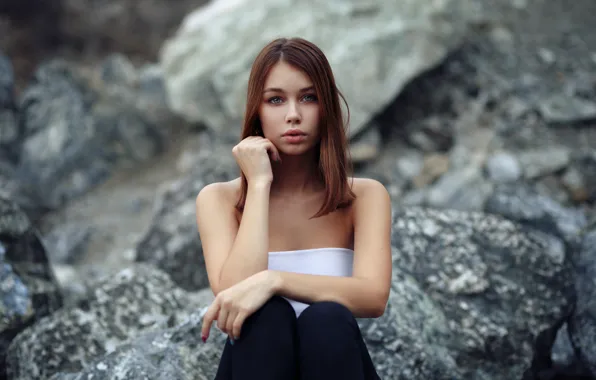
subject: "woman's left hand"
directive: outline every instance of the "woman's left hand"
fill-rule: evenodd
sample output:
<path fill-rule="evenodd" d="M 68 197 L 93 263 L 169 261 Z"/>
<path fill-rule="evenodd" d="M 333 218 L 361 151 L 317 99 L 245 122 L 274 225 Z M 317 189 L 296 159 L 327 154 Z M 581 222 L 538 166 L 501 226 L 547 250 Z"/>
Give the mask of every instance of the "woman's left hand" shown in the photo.
<path fill-rule="evenodd" d="M 210 329 L 213 321 L 217 320 L 217 327 L 233 339 L 237 339 L 240 335 L 241 329 L 245 319 L 255 312 L 273 296 L 276 282 L 274 274 L 268 270 L 264 270 L 253 275 L 227 289 L 220 292 L 215 299 L 206 312 L 203 318 L 202 331 L 202 337 L 204 342 L 208 338 Z"/>

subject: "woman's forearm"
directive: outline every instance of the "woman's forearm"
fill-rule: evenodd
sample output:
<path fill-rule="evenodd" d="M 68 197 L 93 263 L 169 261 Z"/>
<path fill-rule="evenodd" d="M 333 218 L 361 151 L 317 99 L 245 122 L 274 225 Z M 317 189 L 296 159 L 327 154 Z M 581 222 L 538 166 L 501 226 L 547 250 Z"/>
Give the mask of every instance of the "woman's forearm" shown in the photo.
<path fill-rule="evenodd" d="M 368 318 L 375 318 L 381 316 L 384 312 L 389 295 L 389 289 L 381 288 L 372 281 L 367 279 L 352 277 L 328 276 L 304 274 L 280 271 L 270 271 L 273 278 L 273 293 L 290 299 L 309 304 L 322 301 L 332 301 L 337 302 L 347 307 L 355 317 Z"/>
<path fill-rule="evenodd" d="M 270 182 L 249 184 L 243 214 L 235 240 L 220 273 L 219 286 L 220 291 L 225 289 L 243 280 L 256 273 L 268 269 L 268 234 Z"/>

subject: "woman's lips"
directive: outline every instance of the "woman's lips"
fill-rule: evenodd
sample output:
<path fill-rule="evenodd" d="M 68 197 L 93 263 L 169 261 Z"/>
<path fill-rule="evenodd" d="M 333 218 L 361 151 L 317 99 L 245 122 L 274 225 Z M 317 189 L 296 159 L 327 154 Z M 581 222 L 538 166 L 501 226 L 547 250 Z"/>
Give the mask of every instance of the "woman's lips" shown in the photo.
<path fill-rule="evenodd" d="M 306 139 L 306 135 L 304 134 L 284 134 L 282 137 L 283 140 L 289 143 L 299 143 L 305 140 Z"/>
<path fill-rule="evenodd" d="M 296 128 L 292 128 L 284 133 L 282 136 L 283 140 L 289 143 L 299 143 L 306 139 L 306 133 L 301 130 Z"/>

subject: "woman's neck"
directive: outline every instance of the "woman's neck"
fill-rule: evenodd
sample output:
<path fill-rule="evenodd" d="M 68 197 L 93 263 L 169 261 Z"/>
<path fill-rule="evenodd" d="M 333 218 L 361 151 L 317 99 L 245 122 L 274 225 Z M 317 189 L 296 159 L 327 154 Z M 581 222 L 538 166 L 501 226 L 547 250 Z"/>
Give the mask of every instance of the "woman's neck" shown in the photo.
<path fill-rule="evenodd" d="M 324 187 L 324 183 L 317 163 L 314 158 L 310 158 L 303 156 L 290 156 L 282 155 L 281 162 L 272 162 L 273 180 L 271 187 L 271 195 L 296 196 L 310 194 L 321 191 Z"/>

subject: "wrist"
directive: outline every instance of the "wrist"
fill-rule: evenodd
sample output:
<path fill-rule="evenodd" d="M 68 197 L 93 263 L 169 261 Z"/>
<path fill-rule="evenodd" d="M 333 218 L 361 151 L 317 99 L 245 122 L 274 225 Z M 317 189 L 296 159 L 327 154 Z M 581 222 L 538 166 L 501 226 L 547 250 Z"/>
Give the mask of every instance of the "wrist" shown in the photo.
<path fill-rule="evenodd" d="M 281 276 L 279 272 L 270 270 L 266 270 L 266 274 L 268 286 L 270 291 L 272 295 L 278 294 L 281 290 L 282 286 L 282 280 Z"/>
<path fill-rule="evenodd" d="M 248 181 L 248 189 L 253 189 L 258 191 L 269 190 L 271 185 L 272 181 L 266 180 L 255 180 L 253 181 Z"/>

